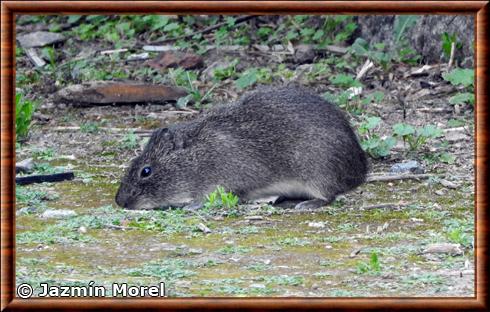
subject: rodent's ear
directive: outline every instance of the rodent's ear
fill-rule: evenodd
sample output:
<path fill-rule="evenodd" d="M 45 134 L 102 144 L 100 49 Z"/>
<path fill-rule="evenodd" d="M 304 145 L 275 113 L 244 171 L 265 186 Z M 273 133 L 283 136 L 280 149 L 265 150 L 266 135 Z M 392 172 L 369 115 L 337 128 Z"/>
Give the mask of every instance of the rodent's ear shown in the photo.
<path fill-rule="evenodd" d="M 168 142 L 171 140 L 171 136 L 168 128 L 162 128 L 155 130 L 152 134 L 150 139 L 148 142 L 147 148 L 151 150 L 152 147 L 156 147 L 160 145 L 164 142 Z"/>

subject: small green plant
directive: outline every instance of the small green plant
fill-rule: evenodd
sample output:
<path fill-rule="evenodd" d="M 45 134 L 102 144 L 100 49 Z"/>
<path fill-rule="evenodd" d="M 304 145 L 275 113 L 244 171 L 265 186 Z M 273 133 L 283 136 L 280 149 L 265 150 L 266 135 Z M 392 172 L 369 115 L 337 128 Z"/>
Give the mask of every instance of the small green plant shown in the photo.
<path fill-rule="evenodd" d="M 213 70 L 213 78 L 219 81 L 234 77 L 236 74 L 236 66 L 239 62 L 238 59 L 234 59 L 228 66 L 224 67 L 219 67 Z"/>
<path fill-rule="evenodd" d="M 23 99 L 21 94 L 16 94 L 15 104 L 16 106 L 16 140 L 20 142 L 26 139 L 28 135 L 31 124 L 32 116 L 34 112 L 35 108 L 35 104 L 31 101 L 26 99 Z"/>
<path fill-rule="evenodd" d="M 361 87 L 362 85 L 363 84 L 356 80 L 353 76 L 344 74 L 337 74 L 330 78 L 330 81 L 333 85 L 345 88 L 354 87 Z"/>
<path fill-rule="evenodd" d="M 378 256 L 376 252 L 372 252 L 370 256 L 369 262 L 363 262 L 365 261 L 358 262 L 357 266 L 356 267 L 356 273 L 359 274 L 376 274 L 380 272 L 381 270 L 381 264 L 380 264 Z"/>
<path fill-rule="evenodd" d="M 473 106 L 475 102 L 474 87 L 474 69 L 464 69 L 456 68 L 449 72 L 442 75 L 444 80 L 449 82 L 455 86 L 460 86 L 464 87 L 464 92 L 459 92 L 453 96 L 449 99 L 449 103 L 453 105 L 467 103 Z"/>
<path fill-rule="evenodd" d="M 371 157 L 376 159 L 386 157 L 390 155 L 390 152 L 396 143 L 396 139 L 390 136 L 382 138 L 374 131 L 379 127 L 381 120 L 379 117 L 366 117 L 364 122 L 359 125 L 358 130 L 361 137 L 361 146 Z"/>
<path fill-rule="evenodd" d="M 54 48 L 52 47 L 45 47 L 41 50 L 44 58 L 48 60 L 49 64 L 49 68 L 51 71 L 55 71 L 56 69 L 56 52 Z"/>
<path fill-rule="evenodd" d="M 443 133 L 441 129 L 433 125 L 427 125 L 421 128 L 416 128 L 410 125 L 402 123 L 398 123 L 393 126 L 393 130 L 394 136 L 401 139 L 406 143 L 408 143 L 410 151 L 415 151 L 423 146 L 430 140 L 442 136 Z"/>
<path fill-rule="evenodd" d="M 215 191 L 211 192 L 210 194 L 206 196 L 206 201 L 204 204 L 204 209 L 215 209 L 224 208 L 231 209 L 237 207 L 239 199 L 237 196 L 230 192 L 226 192 L 224 188 L 220 186 L 218 186 Z"/>
<path fill-rule="evenodd" d="M 169 69 L 169 75 L 176 85 L 184 88 L 190 94 L 186 96 L 179 98 L 176 104 L 177 108 L 182 108 L 188 105 L 189 102 L 194 101 L 196 107 L 200 107 L 201 103 L 202 103 L 211 95 L 212 91 L 216 88 L 218 84 L 214 84 L 203 96 L 195 85 L 197 80 L 198 74 L 194 71 L 187 71 L 180 68 L 175 69 Z"/>
<path fill-rule="evenodd" d="M 235 81 L 235 86 L 239 89 L 244 89 L 253 85 L 257 82 L 258 78 L 258 72 L 257 68 L 251 68 L 242 73 L 241 76 L 236 80 Z"/>

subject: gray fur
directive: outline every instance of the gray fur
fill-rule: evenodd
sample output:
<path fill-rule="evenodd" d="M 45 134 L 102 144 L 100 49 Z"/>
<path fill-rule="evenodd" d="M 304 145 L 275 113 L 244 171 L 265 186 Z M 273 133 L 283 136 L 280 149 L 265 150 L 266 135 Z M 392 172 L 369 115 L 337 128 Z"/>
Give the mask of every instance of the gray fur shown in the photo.
<path fill-rule="evenodd" d="M 219 185 L 239 196 L 241 200 L 251 200 L 271 196 L 282 196 L 286 198 L 320 199 L 328 203 L 337 195 L 351 190 L 364 182 L 368 167 L 365 154 L 361 148 L 353 131 L 343 113 L 335 106 L 304 88 L 288 86 L 277 88 L 263 88 L 245 95 L 236 103 L 215 107 L 194 120 L 155 131 L 141 155 L 133 160 L 116 195 L 118 205 L 131 209 L 150 209 L 159 207 L 178 206 L 199 202 Z M 151 166 L 152 174 L 145 178 L 140 177 L 141 170 L 146 166 Z"/>

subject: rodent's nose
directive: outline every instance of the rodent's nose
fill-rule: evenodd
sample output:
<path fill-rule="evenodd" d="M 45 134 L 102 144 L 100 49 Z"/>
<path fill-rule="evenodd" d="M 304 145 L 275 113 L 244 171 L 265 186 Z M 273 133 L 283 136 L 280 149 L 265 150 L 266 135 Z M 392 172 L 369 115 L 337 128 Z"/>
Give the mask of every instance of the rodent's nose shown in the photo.
<path fill-rule="evenodd" d="M 123 195 L 122 196 L 123 192 L 121 192 L 121 187 L 120 187 L 117 192 L 116 195 L 115 200 L 117 204 L 118 205 L 123 208 L 128 208 L 128 197 Z"/>

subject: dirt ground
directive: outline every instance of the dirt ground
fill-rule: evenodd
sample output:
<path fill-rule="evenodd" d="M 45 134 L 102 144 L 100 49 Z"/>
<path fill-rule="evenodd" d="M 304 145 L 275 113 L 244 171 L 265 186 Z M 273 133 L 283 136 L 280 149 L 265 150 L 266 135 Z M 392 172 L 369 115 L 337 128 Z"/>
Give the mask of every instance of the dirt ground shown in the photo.
<path fill-rule="evenodd" d="M 396 296 L 434 297 L 474 296 L 474 113 L 471 105 L 451 106 L 448 101 L 458 90 L 442 78 L 443 64 L 436 64 L 424 75 L 410 75 L 422 65 L 394 63 L 388 73 L 376 65 L 362 78 L 363 93 L 341 106 L 357 130 L 367 116 L 378 116 L 382 123 L 374 130 L 381 138 L 390 135 L 395 124 L 403 123 L 418 127 L 430 124 L 444 130 L 443 135 L 428 142 L 414 151 L 409 151 L 405 143 L 398 141 L 387 157 L 370 158 L 372 176 L 388 175 L 392 165 L 409 160 L 417 160 L 424 174 L 423 178 L 368 182 L 352 192 L 340 196 L 330 205 L 314 211 L 297 211 L 260 204 L 240 205 L 236 210 L 195 213 L 178 209 L 163 211 L 130 211 L 119 209 L 113 198 L 128 162 L 139 153 L 148 138 L 146 133 L 133 133 L 129 129 L 154 129 L 194 118 L 217 103 L 233 101 L 259 84 L 280 84 L 292 82 L 307 86 L 322 94 L 327 92 L 336 96 L 347 88 L 329 82 L 328 78 L 339 73 L 357 74 L 365 59 L 354 59 L 348 54 L 317 55 L 311 63 L 299 64 L 289 55 L 281 58 L 246 47 L 236 50 L 214 49 L 202 54 L 205 66 L 195 71 L 199 77 L 192 83 L 202 94 L 214 85 L 203 72 L 217 60 L 239 60 L 238 72 L 253 67 L 269 69 L 272 77 L 243 89 L 236 87 L 232 77 L 219 82 L 206 102 L 181 108 L 174 104 L 81 105 L 56 101 L 55 92 L 65 86 L 83 81 L 70 66 L 59 66 L 55 69 L 35 69 L 25 54 L 17 56 L 17 88 L 28 98 L 39 102 L 29 137 L 16 148 L 17 161 L 33 157 L 37 174 L 71 170 L 75 173 L 75 180 L 16 187 L 16 283 L 30 283 L 39 291 L 39 283 L 46 282 L 52 285 L 87 285 L 90 281 L 107 286 L 115 282 L 126 282 L 133 285 L 154 285 L 165 281 L 169 296 L 303 296 L 307 297 Z M 165 71 L 144 73 L 148 61 L 127 62 L 125 53 L 88 57 L 86 67 L 108 72 L 120 71 L 126 73 L 125 80 L 172 84 Z M 58 64 L 64 64 L 87 51 L 100 51 L 109 47 L 103 40 L 84 41 L 73 38 L 58 47 Z M 70 214 L 57 218 L 46 216 L 46 212 L 68 210 Z M 430 246 L 452 243 L 451 248 L 438 252 L 431 251 Z M 375 92 L 381 92 L 385 95 L 378 101 L 362 101 Z M 27 22 L 20 31 L 27 32 L 32 30 Z M 316 63 L 327 71 L 318 73 Z M 288 74 L 278 67 L 285 63 Z M 211 232 L 201 230 L 204 224 Z M 322 62 L 330 58 L 332 63 Z"/>

